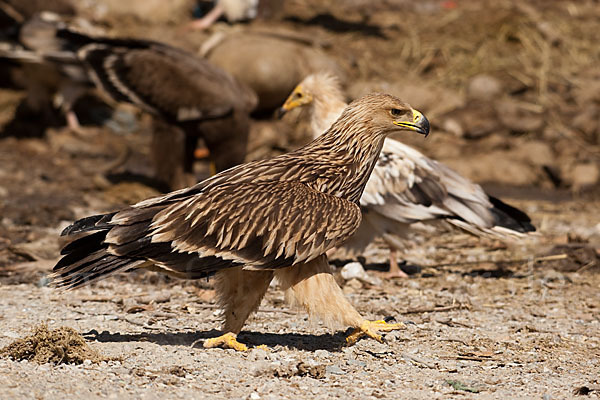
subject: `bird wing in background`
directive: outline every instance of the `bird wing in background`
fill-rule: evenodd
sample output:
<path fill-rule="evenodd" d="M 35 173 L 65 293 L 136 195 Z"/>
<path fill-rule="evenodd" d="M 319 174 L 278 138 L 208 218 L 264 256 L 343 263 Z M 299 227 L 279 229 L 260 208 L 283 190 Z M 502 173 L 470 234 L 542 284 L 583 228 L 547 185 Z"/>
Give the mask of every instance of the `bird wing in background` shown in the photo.
<path fill-rule="evenodd" d="M 361 206 L 372 209 L 387 217 L 403 223 L 411 223 L 429 220 L 444 219 L 453 224 L 472 233 L 484 236 L 489 234 L 499 236 L 509 235 L 516 236 L 534 229 L 528 217 L 523 213 L 487 195 L 481 187 L 460 175 L 443 164 L 429 158 L 414 149 L 395 140 L 386 139 L 381 155 L 361 199 Z"/>
<path fill-rule="evenodd" d="M 178 122 L 224 117 L 232 113 L 238 103 L 240 109 L 252 110 L 253 97 L 232 79 L 228 74 L 204 60 L 193 58 L 182 52 L 165 50 L 165 46 L 149 46 L 145 48 L 129 48 L 125 46 L 115 46 L 104 44 L 90 44 L 79 50 L 79 56 L 90 68 L 94 80 L 113 100 L 133 103 L 150 112 L 161 115 Z"/>

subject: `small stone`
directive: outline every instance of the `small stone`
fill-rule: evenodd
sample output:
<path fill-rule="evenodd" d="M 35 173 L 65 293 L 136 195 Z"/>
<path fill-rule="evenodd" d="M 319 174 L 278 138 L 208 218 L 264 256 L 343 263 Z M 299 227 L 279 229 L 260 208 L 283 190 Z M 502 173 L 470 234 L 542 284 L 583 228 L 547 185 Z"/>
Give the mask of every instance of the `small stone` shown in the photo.
<path fill-rule="evenodd" d="M 329 354 L 329 352 L 325 350 L 321 349 L 314 351 L 314 353 L 315 357 L 320 358 L 324 358 L 328 356 Z"/>
<path fill-rule="evenodd" d="M 350 360 L 347 360 L 347 364 L 350 366 L 365 367 L 366 367 L 366 363 L 362 361 L 352 359 L 348 359 Z"/>
<path fill-rule="evenodd" d="M 592 186 L 600 181 L 600 169 L 597 164 L 591 163 L 582 163 L 576 165 L 573 170 L 571 175 L 573 188 L 577 190 L 582 188 Z"/>
<path fill-rule="evenodd" d="M 357 279 L 352 279 L 348 281 L 347 281 L 343 288 L 343 292 L 346 294 L 351 294 L 356 293 L 362 290 L 363 286 L 363 284 Z"/>
<path fill-rule="evenodd" d="M 377 286 L 381 284 L 381 281 L 377 278 L 373 277 L 366 273 L 361 263 L 357 262 L 352 262 L 345 265 L 341 270 L 341 275 L 344 279 L 348 281 L 353 279 L 357 279 L 362 282 Z"/>
<path fill-rule="evenodd" d="M 268 362 L 264 361 L 256 361 L 254 362 L 253 362 L 249 369 L 250 375 L 257 377 L 260 376 L 268 374 L 271 370 L 271 367 Z"/>
<path fill-rule="evenodd" d="M 457 137 L 464 137 L 465 133 L 464 129 L 461 125 L 456 119 L 452 118 L 448 118 L 443 121 L 442 128 L 446 131 L 452 134 Z"/>
<path fill-rule="evenodd" d="M 259 400 L 261 398 L 259 394 L 255 392 L 252 392 L 249 397 L 250 399 L 255 400 Z"/>
<path fill-rule="evenodd" d="M 331 374 L 342 375 L 346 374 L 346 372 L 342 370 L 339 366 L 335 365 L 330 365 L 326 366 L 326 373 Z"/>
<path fill-rule="evenodd" d="M 267 360 L 269 359 L 269 354 L 265 349 L 259 348 L 252 348 L 248 356 L 248 359 L 252 361 Z"/>

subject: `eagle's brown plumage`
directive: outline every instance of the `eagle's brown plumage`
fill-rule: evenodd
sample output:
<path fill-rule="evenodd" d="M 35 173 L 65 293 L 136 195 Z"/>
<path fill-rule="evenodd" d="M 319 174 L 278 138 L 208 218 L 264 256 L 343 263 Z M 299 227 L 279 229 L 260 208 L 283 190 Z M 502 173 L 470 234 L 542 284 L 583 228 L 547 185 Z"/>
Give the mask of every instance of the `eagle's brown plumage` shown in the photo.
<path fill-rule="evenodd" d="M 227 311 L 225 330 L 236 335 L 248 315 L 258 304 L 271 279 L 275 274 L 308 310 L 332 321 L 339 321 L 356 327 L 374 337 L 373 328 L 346 301 L 332 278 L 327 277 L 326 251 L 339 245 L 354 233 L 360 223 L 359 199 L 375 164 L 385 136 L 395 131 L 412 130 L 425 133 L 424 124 L 407 104 L 391 96 L 376 93 L 353 102 L 327 132 L 301 149 L 272 159 L 247 163 L 220 173 L 192 187 L 142 202 L 119 212 L 86 218 L 71 225 L 62 233 L 73 238 L 62 250 L 63 257 L 54 268 L 53 281 L 59 287 L 74 288 L 116 272 L 136 267 L 153 267 L 180 277 L 198 278 L 217 273 L 218 291 Z M 248 282 L 259 275 L 255 288 L 248 288 Z M 327 293 L 315 293 L 313 286 L 319 288 Z M 378 325 L 377 329 L 386 329 L 384 325 Z"/>

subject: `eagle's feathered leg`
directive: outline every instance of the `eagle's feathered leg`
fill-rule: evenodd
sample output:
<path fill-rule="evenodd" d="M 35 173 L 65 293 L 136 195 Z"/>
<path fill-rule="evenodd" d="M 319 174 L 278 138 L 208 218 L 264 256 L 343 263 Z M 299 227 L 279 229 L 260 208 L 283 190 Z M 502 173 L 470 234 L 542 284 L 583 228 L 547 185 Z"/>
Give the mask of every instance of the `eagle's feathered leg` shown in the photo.
<path fill-rule="evenodd" d="M 237 341 L 237 335 L 241 330 L 245 322 L 252 312 L 256 310 L 265 294 L 273 277 L 273 271 L 252 271 L 244 270 L 240 267 L 221 270 L 217 272 L 215 286 L 219 302 L 223 306 L 224 312 L 224 316 L 223 335 L 216 338 L 212 338 L 205 341 L 203 345 L 206 348 L 220 347 L 231 348 L 239 351 L 243 351 L 247 350 L 247 346 Z"/>
<path fill-rule="evenodd" d="M 361 336 L 366 335 L 382 342 L 381 336 L 376 331 L 389 331 L 402 328 L 404 324 L 388 324 L 383 321 L 368 321 L 364 319 L 345 297 L 341 289 L 335 280 L 330 270 L 326 256 L 323 255 L 308 263 L 281 269 L 276 271 L 275 275 L 290 301 L 294 304 L 303 306 L 311 316 L 317 316 L 331 327 L 336 323 L 354 327 L 354 331 L 347 339 L 348 344 L 354 344 Z"/>

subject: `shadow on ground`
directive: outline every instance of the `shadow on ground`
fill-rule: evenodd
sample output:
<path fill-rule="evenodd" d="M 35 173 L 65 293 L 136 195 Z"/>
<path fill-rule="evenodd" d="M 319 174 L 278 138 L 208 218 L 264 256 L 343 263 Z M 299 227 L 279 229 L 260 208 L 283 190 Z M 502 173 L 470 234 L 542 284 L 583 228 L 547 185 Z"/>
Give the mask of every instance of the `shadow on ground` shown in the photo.
<path fill-rule="evenodd" d="M 341 350 L 345 343 L 346 332 L 339 332 L 335 334 L 327 334 L 317 335 L 290 333 L 278 334 L 258 332 L 241 332 L 238 337 L 239 341 L 246 344 L 250 347 L 265 345 L 269 347 L 282 346 L 293 349 L 307 351 L 313 351 L 321 349 L 333 352 L 337 352 Z M 106 343 L 107 342 L 117 343 L 130 342 L 150 342 L 162 345 L 177 345 L 192 346 L 195 342 L 199 342 L 193 347 L 201 347 L 201 341 L 218 336 L 220 332 L 214 329 L 209 331 L 193 332 L 151 333 L 124 334 L 105 331 L 98 333 L 95 329 L 82 334 L 87 340 L 93 340 Z"/>

